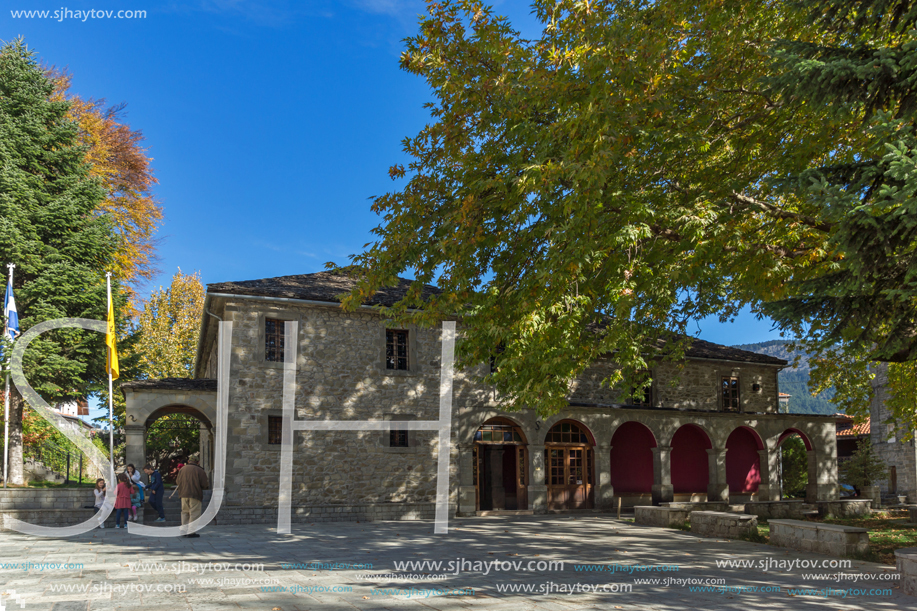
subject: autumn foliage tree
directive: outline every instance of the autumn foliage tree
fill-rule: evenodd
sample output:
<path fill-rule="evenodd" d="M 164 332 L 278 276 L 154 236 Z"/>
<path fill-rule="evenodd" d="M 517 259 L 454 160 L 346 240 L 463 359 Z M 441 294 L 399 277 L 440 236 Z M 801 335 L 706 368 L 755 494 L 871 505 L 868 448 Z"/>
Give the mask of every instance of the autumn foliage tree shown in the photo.
<path fill-rule="evenodd" d="M 106 189 L 106 197 L 96 211 L 111 219 L 120 238 L 120 245 L 115 257 L 115 270 L 129 292 L 132 309 L 129 313 L 136 313 L 137 287 L 156 273 L 155 234 L 163 218 L 162 209 L 151 191 L 157 182 L 144 143 L 142 131 L 129 127 L 124 118 L 125 104 L 107 106 L 104 99 L 86 99 L 70 91 L 72 77 L 69 73 L 51 68 L 45 71 L 56 85 L 51 99 L 69 102 L 68 117 L 79 125 L 79 140 L 86 148 L 85 160 L 91 168 L 90 174 L 102 181 Z"/>
<path fill-rule="evenodd" d="M 191 377 L 205 294 L 198 272 L 187 276 L 179 270 L 173 277 L 169 287 L 156 290 L 144 303 L 136 327 L 137 341 L 134 349 L 138 356 L 138 366 L 141 377 L 158 379 L 173 377 Z"/>
<path fill-rule="evenodd" d="M 134 335 L 136 341 L 132 348 L 136 358 L 137 366 L 136 377 L 158 379 L 174 377 L 186 378 L 193 376 L 193 366 L 205 294 L 198 272 L 187 276 L 179 270 L 173 277 L 169 287 L 156 290 L 143 304 L 143 308 L 138 317 Z M 147 443 L 148 460 L 157 465 L 166 465 L 170 454 L 178 452 L 188 455 L 198 451 L 200 442 L 199 421 L 191 416 L 180 414 L 169 414 L 155 421 L 148 430 Z"/>

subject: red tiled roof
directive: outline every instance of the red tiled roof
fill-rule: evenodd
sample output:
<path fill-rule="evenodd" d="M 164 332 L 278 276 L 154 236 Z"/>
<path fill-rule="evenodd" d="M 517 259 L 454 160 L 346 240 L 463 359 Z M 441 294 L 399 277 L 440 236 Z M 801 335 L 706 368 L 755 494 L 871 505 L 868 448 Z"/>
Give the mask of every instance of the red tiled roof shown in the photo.
<path fill-rule="evenodd" d="M 868 417 L 864 422 L 854 423 L 852 427 L 845 430 L 837 431 L 836 436 L 839 437 L 845 437 L 865 435 L 870 435 L 870 420 Z"/>

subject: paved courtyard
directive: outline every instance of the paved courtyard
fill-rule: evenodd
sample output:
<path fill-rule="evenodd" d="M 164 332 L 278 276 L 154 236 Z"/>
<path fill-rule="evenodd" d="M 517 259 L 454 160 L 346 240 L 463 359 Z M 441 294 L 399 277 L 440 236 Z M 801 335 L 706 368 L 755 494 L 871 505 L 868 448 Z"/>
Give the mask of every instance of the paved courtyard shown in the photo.
<path fill-rule="evenodd" d="M 280 611 L 335 609 L 510 610 L 645 609 L 917 609 L 917 599 L 905 595 L 894 580 L 863 581 L 893 568 L 856 561 L 839 572 L 860 575 L 856 582 L 831 575 L 839 569 L 790 567 L 789 562 L 837 560 L 748 542 L 700 538 L 683 531 L 643 527 L 596 514 L 454 519 L 449 536 L 434 535 L 430 522 L 339 523 L 293 524 L 293 535 L 279 536 L 267 525 L 207 527 L 198 539 L 145 538 L 114 529 L 99 530 L 70 539 L 43 539 L 6 532 L 0 534 L 0 603 L 7 609 L 73 611 L 121 609 L 161 611 L 247 608 Z M 752 562 L 751 568 L 717 566 L 717 561 Z M 439 568 L 429 565 L 397 566 L 398 562 L 442 562 Z"/>

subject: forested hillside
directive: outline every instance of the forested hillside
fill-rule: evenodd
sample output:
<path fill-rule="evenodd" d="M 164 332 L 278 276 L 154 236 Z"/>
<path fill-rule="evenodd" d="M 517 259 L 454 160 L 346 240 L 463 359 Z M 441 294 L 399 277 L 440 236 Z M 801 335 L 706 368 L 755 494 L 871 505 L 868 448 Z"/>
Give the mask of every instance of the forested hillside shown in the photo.
<path fill-rule="evenodd" d="M 773 356 L 784 359 L 790 362 L 790 366 L 782 370 L 778 375 L 780 391 L 791 395 L 789 406 L 791 412 L 800 413 L 831 414 L 837 412 L 836 408 L 830 401 L 834 392 L 833 388 L 813 397 L 808 390 L 809 370 L 807 355 L 803 353 L 796 367 L 792 366 L 796 355 L 786 347 L 790 342 L 782 340 L 773 340 L 766 342 L 733 346 L 736 348 Z"/>

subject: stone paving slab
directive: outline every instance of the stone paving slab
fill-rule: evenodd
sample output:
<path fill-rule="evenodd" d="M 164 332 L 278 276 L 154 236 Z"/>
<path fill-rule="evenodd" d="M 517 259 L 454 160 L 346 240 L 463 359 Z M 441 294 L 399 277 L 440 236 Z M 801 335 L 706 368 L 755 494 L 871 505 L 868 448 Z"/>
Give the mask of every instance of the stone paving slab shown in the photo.
<path fill-rule="evenodd" d="M 700 537 L 684 531 L 641 526 L 605 515 L 581 516 L 499 516 L 451 521 L 450 535 L 434 535 L 431 522 L 322 523 L 294 525 L 292 535 L 278 535 L 269 525 L 209 526 L 198 539 L 140 537 L 115 529 L 96 530 L 70 539 L 43 539 L 12 533 L 0 534 L 0 601 L 10 611 L 21 608 L 8 598 L 10 589 L 25 600 L 21 611 L 117 611 L 212 611 L 217 609 L 310 610 L 537 611 L 731 609 L 746 611 L 800 608 L 842 610 L 917 609 L 917 599 L 904 594 L 896 581 L 836 581 L 831 568 L 762 571 L 758 566 L 779 561 L 832 561 L 831 557 L 733 540 Z M 4 563 L 81 563 L 82 568 L 70 570 L 3 568 Z M 854 560 L 843 572 L 873 575 L 894 572 L 893 568 Z M 397 572 L 395 562 L 442 562 L 441 569 L 425 565 Z M 750 568 L 718 568 L 716 560 L 743 560 L 755 565 Z M 666 584 L 665 578 L 697 580 L 690 585 Z M 353 563 L 371 563 L 372 569 L 352 568 Z M 466 561 L 461 571 L 447 565 Z M 563 562 L 563 569 L 546 565 L 550 562 Z M 301 566 L 281 569 L 282 563 Z"/>

